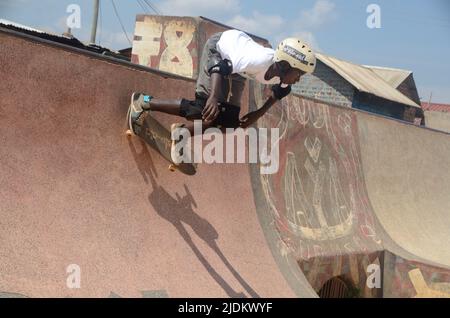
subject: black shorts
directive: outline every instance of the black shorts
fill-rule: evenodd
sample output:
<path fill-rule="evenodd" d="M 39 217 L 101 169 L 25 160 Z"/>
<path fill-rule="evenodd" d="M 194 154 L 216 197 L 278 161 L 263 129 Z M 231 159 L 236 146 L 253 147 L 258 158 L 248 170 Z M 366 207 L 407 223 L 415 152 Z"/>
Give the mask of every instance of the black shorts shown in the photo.
<path fill-rule="evenodd" d="M 212 125 L 213 127 L 222 128 L 239 128 L 239 119 L 240 107 L 223 102 L 219 102 L 219 115 L 214 121 Z M 183 98 L 181 102 L 180 115 L 185 118 L 189 120 L 202 120 L 202 111 L 206 104 L 207 99 L 197 95 L 194 101 L 184 99 Z"/>

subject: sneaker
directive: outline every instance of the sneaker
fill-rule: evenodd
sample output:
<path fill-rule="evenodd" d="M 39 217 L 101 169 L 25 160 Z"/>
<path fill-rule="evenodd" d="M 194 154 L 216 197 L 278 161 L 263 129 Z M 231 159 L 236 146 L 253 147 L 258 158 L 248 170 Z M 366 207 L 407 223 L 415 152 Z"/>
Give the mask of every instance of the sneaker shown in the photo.
<path fill-rule="evenodd" d="M 152 98 L 152 96 L 134 92 L 131 97 L 131 103 L 128 112 L 129 128 L 135 135 L 138 134 L 138 131 L 143 124 L 144 121 L 150 110 L 150 101 Z"/>

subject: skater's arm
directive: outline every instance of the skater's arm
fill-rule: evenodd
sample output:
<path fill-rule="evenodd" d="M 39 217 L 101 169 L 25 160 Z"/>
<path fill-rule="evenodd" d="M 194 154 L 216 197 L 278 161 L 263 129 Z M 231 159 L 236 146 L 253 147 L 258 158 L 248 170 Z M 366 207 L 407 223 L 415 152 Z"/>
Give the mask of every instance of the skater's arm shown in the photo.
<path fill-rule="evenodd" d="M 263 105 L 262 107 L 257 110 L 259 112 L 260 116 L 260 117 L 264 115 L 267 111 L 268 110 L 275 104 L 277 100 L 274 96 L 270 96 Z"/>
<path fill-rule="evenodd" d="M 249 113 L 244 116 L 240 119 L 240 127 L 245 128 L 251 125 L 255 122 L 261 117 L 275 104 L 277 100 L 274 96 L 270 96 L 263 105 L 263 106 L 255 111 Z"/>
<path fill-rule="evenodd" d="M 279 85 L 276 85 L 272 86 L 272 91 L 271 95 L 266 101 L 261 108 L 260 108 L 256 111 L 259 113 L 259 117 L 263 116 L 278 100 L 280 100 L 285 97 L 289 94 L 291 90 L 291 86 L 284 87 L 284 88 Z"/>
<path fill-rule="evenodd" d="M 211 90 L 210 97 L 215 97 L 213 98 L 219 99 L 222 93 L 221 91 L 222 85 L 222 75 L 218 73 L 212 73 L 211 76 Z"/>
<path fill-rule="evenodd" d="M 280 100 L 286 96 L 292 91 L 290 86 L 285 87 L 281 87 L 281 85 L 274 85 L 272 88 L 272 93 L 270 97 L 266 101 L 261 108 L 255 111 L 249 113 L 240 119 L 240 127 L 245 128 L 251 125 L 255 122 L 261 117 L 279 100 Z"/>
<path fill-rule="evenodd" d="M 213 121 L 219 115 L 218 101 L 221 94 L 222 80 L 222 75 L 218 73 L 212 73 L 210 78 L 211 82 L 211 92 L 203 111 L 202 116 L 205 121 Z"/>

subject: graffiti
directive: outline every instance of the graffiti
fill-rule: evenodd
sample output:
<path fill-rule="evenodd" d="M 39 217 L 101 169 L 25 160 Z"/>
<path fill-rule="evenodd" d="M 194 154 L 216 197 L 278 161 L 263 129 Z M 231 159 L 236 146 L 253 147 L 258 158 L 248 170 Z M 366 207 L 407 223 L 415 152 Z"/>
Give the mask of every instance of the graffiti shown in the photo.
<path fill-rule="evenodd" d="M 283 181 L 284 197 L 284 205 L 274 201 L 273 196 L 277 196 L 272 187 L 273 179 L 261 176 L 262 185 L 268 201 L 274 213 L 279 217 L 286 217 L 286 223 L 291 234 L 303 239 L 319 241 L 331 241 L 349 235 L 352 231 L 354 222 L 356 218 L 357 200 L 364 204 L 364 200 L 356 196 L 364 196 L 357 183 L 353 181 L 359 173 L 356 146 L 352 136 L 352 117 L 346 113 L 337 115 L 336 125 L 332 123 L 327 105 L 313 102 L 294 96 L 287 99 L 280 108 L 262 120 L 262 127 L 282 127 L 281 142 L 285 144 L 286 156 L 286 162 L 281 177 Z M 306 135 L 303 140 L 303 150 L 295 149 L 291 152 L 287 148 L 292 134 L 296 134 L 296 127 L 289 123 L 293 121 L 300 123 L 308 132 L 303 131 L 298 133 Z M 360 226 L 360 233 L 370 237 L 377 243 L 381 242 L 377 239 L 370 221 L 362 219 Z M 262 99 L 261 89 L 255 89 L 255 100 Z M 333 124 L 341 130 L 343 134 L 334 133 Z M 303 168 L 297 161 L 297 157 L 303 157 Z M 287 213 L 280 215 L 280 208 Z M 307 178 L 300 177 L 306 172 Z M 348 174 L 342 176 L 342 170 Z M 348 245 L 354 245 L 351 240 Z"/>
<path fill-rule="evenodd" d="M 438 297 L 450 298 L 450 273 L 447 269 L 411 260 L 406 259 L 390 252 L 385 252 L 385 263 L 391 271 L 388 272 L 383 287 L 384 294 L 388 297 L 415 297 L 419 298 Z"/>
<path fill-rule="evenodd" d="M 324 107 L 318 107 L 311 101 L 307 100 L 303 100 L 299 98 L 294 97 L 290 97 L 282 101 L 283 105 L 282 110 L 286 109 L 286 111 L 288 114 L 288 120 L 295 121 L 299 122 L 302 126 L 306 126 L 309 122 L 314 128 L 320 129 L 325 125 L 326 115 Z"/>
<path fill-rule="evenodd" d="M 319 162 L 318 161 L 319 156 L 322 144 L 321 143 L 319 138 L 315 137 L 314 141 L 313 143 L 310 137 L 306 137 L 305 140 L 304 144 L 306 149 L 307 149 L 308 153 L 315 163 Z"/>
<path fill-rule="evenodd" d="M 151 66 L 151 56 L 158 56 L 160 51 L 160 43 L 162 31 L 162 25 L 154 20 L 148 16 L 144 16 L 144 21 L 136 21 L 135 32 L 135 38 L 133 42 L 132 54 L 138 56 L 138 63 L 145 66 Z"/>
<path fill-rule="evenodd" d="M 292 152 L 288 152 L 285 174 L 285 194 L 287 215 L 292 228 L 305 238 L 322 241 L 335 239 L 349 234 L 353 223 L 353 213 L 351 204 L 354 199 L 354 194 L 351 188 L 349 199 L 345 197 L 337 170 L 335 158 L 329 156 L 329 150 L 321 150 L 326 146 L 318 136 L 310 137 L 308 133 L 303 143 L 308 155 L 304 162 L 304 168 L 312 184 L 312 200 L 308 199 L 306 192 L 308 187 L 300 177 L 296 160 L 296 155 Z M 324 127 L 330 125 L 326 105 L 314 105 L 311 101 L 303 100 L 297 97 L 292 97 L 284 103 L 282 109 L 286 109 L 288 119 L 295 120 L 306 128 L 319 131 Z M 334 219 L 341 222 L 330 227 L 324 208 L 325 200 L 329 207 L 328 211 L 332 211 Z M 333 148 L 337 144 L 336 137 L 332 131 L 328 129 L 327 133 Z M 318 160 L 322 152 L 327 152 L 322 160 Z M 313 223 L 318 223 L 318 227 L 314 227 Z M 316 220 L 311 220 L 313 214 Z M 300 224 L 307 224 L 306 228 Z M 299 206 L 295 207 L 296 202 Z"/>
<path fill-rule="evenodd" d="M 353 220 L 351 211 L 347 211 L 345 206 L 336 206 L 337 202 L 334 202 L 333 211 L 339 213 L 345 212 L 337 218 L 342 219 L 342 223 L 332 226 L 328 224 L 327 217 L 322 205 L 323 192 L 326 169 L 323 164 L 319 164 L 318 168 L 314 167 L 308 158 L 305 162 L 305 168 L 313 184 L 313 191 L 312 200 L 309 200 L 304 190 L 305 188 L 299 174 L 295 157 L 293 153 L 288 153 L 285 178 L 285 191 L 286 213 L 291 229 L 295 234 L 300 236 L 305 239 L 319 241 L 332 240 L 349 234 L 353 223 Z M 329 187 L 330 191 L 334 193 L 339 191 L 335 187 Z"/>
<path fill-rule="evenodd" d="M 280 163 L 279 172 L 274 175 L 258 175 L 268 209 L 280 239 L 279 250 L 284 257 L 290 255 L 295 258 L 311 285 L 317 290 L 327 280 L 335 276 L 344 275 L 358 286 L 365 295 L 374 296 L 377 292 L 366 288 L 366 268 L 360 264 L 373 264 L 374 252 L 381 250 L 381 240 L 377 235 L 371 209 L 363 182 L 360 158 L 358 146 L 356 120 L 351 111 L 332 107 L 322 103 L 295 96 L 289 96 L 273 106 L 258 123 L 259 128 L 269 128 L 276 127 L 280 129 Z M 262 87 L 252 82 L 254 105 L 260 105 L 264 99 Z"/>
<path fill-rule="evenodd" d="M 137 57 L 137 63 L 143 65 L 160 69 L 160 70 L 192 78 L 194 75 L 194 59 L 189 48 L 193 41 L 196 28 L 193 20 L 183 19 L 162 20 L 149 16 L 143 16 L 141 20 L 136 21 L 135 32 L 135 37 L 133 43 L 132 55 Z"/>
<path fill-rule="evenodd" d="M 280 165 L 278 173 L 271 175 L 260 175 L 253 177 L 259 179 L 267 205 L 263 213 L 269 214 L 280 241 L 278 248 L 283 257 L 291 256 L 296 259 L 298 264 L 311 286 L 317 291 L 332 277 L 344 277 L 355 285 L 359 295 L 367 297 L 379 297 L 383 295 L 390 297 L 450 297 L 450 287 L 449 278 L 445 271 L 439 272 L 434 268 L 427 269 L 422 264 L 419 270 L 409 262 L 392 255 L 394 263 L 385 259 L 387 251 L 383 247 L 365 185 L 359 145 L 359 133 L 356 114 L 352 110 L 330 106 L 324 103 L 297 96 L 291 95 L 274 105 L 258 122 L 259 128 L 269 128 L 276 127 L 280 129 Z M 261 105 L 263 101 L 262 89 L 251 82 L 251 105 Z M 395 265 L 392 272 L 390 263 Z"/>
<path fill-rule="evenodd" d="M 366 224 L 361 224 L 360 227 L 361 232 L 368 238 L 370 238 L 375 242 L 378 244 L 381 244 L 381 240 L 377 237 L 377 235 L 375 231 L 370 225 Z"/>
<path fill-rule="evenodd" d="M 195 30 L 195 26 L 193 24 L 189 24 L 183 21 L 174 21 L 170 21 L 165 28 L 164 33 L 164 39 L 168 47 L 162 52 L 160 62 L 159 69 L 176 74 L 188 77 L 193 77 L 193 59 L 187 47 L 193 39 Z"/>
<path fill-rule="evenodd" d="M 429 287 L 424 278 L 422 274 L 420 269 L 416 268 L 408 272 L 408 275 L 413 285 L 416 292 L 415 298 L 450 298 L 450 283 L 437 283 L 433 284 L 433 288 Z"/>
<path fill-rule="evenodd" d="M 338 124 L 340 128 L 344 131 L 347 136 L 350 136 L 351 134 L 351 118 L 348 114 L 338 115 Z"/>

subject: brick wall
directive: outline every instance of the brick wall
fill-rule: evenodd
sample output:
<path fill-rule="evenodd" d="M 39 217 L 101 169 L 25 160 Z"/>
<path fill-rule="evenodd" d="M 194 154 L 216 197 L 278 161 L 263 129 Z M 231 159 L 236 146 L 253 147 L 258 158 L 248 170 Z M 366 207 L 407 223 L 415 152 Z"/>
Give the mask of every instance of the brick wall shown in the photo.
<path fill-rule="evenodd" d="M 355 90 L 353 86 L 344 79 L 332 69 L 327 66 L 318 60 L 316 68 L 313 74 L 304 75 L 299 82 L 293 86 L 293 92 L 296 94 L 343 106 L 347 107 L 351 107 Z"/>

